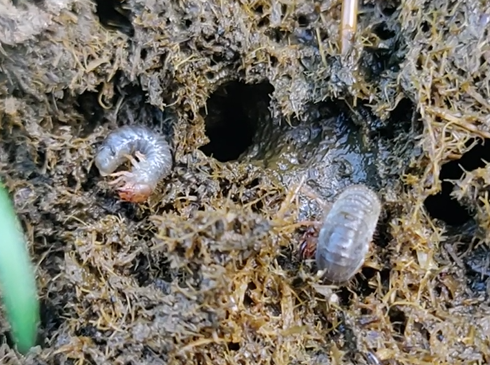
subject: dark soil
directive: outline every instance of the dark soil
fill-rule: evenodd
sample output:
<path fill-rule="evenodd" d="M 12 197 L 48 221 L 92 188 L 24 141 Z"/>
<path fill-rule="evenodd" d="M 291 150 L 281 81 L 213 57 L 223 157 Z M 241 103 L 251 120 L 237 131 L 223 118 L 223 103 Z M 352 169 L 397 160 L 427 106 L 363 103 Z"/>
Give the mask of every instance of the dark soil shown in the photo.
<path fill-rule="evenodd" d="M 0 0 L 0 174 L 9 188 L 29 241 L 42 307 L 39 343 L 25 358 L 10 348 L 9 323 L 0 315 L 0 358 L 2 364 L 477 364 L 490 363 L 489 277 L 490 207 L 488 197 L 490 178 L 490 84 L 490 6 L 478 1 L 361 1 L 354 51 L 347 57 L 339 56 L 338 34 L 341 2 L 184 1 L 20 0 Z M 353 183 L 364 183 L 378 192 L 383 202 L 383 213 L 364 269 L 345 287 L 324 286 L 317 278 L 313 260 L 300 261 L 298 253 L 306 228 L 297 222 L 321 220 L 323 212 L 318 200 L 331 201 L 340 189 Z M 137 205 L 121 201 L 92 163 L 98 145 L 110 131 L 124 124 L 145 124 L 170 137 L 175 155 L 175 168 L 146 203 Z M 294 189 L 302 178 L 319 199 Z"/>

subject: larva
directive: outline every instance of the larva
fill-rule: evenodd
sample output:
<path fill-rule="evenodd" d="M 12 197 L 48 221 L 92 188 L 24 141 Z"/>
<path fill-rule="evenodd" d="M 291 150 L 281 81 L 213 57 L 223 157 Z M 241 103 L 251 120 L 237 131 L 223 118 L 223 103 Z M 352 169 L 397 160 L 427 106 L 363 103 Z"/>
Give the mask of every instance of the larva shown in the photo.
<path fill-rule="evenodd" d="M 334 283 L 346 282 L 354 276 L 363 264 L 381 212 L 381 203 L 376 193 L 367 187 L 361 184 L 348 186 L 336 199 L 324 220 L 319 235 L 316 251 L 316 261 L 318 269 L 324 270 L 324 278 Z"/>
<path fill-rule="evenodd" d="M 171 172 L 173 160 L 170 146 L 164 137 L 147 127 L 135 125 L 126 125 L 110 133 L 98 149 L 95 159 L 95 164 L 102 176 L 112 176 L 117 178 L 109 184 L 119 186 L 117 190 L 121 199 L 136 203 L 144 202 L 154 190 L 159 182 Z M 114 172 L 125 160 L 129 158 L 134 168 L 130 171 Z"/>

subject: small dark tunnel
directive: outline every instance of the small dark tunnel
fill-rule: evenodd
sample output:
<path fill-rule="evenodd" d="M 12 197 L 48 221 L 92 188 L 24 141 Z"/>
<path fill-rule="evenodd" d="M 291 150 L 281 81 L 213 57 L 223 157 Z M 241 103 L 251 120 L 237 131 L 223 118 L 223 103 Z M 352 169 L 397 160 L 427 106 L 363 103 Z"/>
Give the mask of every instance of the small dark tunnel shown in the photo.
<path fill-rule="evenodd" d="M 442 188 L 440 193 L 428 197 L 425 201 L 425 206 L 432 218 L 440 219 L 450 226 L 459 226 L 469 221 L 471 217 L 468 211 L 454 199 L 450 195 L 453 190 L 453 183 L 446 181 L 442 181 L 446 179 L 455 180 L 462 178 L 464 171 L 472 171 L 478 168 L 485 167 L 486 161 L 490 161 L 490 140 L 485 140 L 478 144 L 466 153 L 458 160 L 451 161 L 443 165 L 441 169 L 440 176 Z"/>
<path fill-rule="evenodd" d="M 235 160 L 252 145 L 254 137 L 261 123 L 267 123 L 270 119 L 269 105 L 270 101 L 270 94 L 275 90 L 270 83 L 252 84 L 246 84 L 238 82 L 231 82 L 220 87 L 209 99 L 207 105 L 207 115 L 204 115 L 206 126 L 206 133 L 211 142 L 200 148 L 206 155 L 211 156 L 222 162 Z M 202 114 L 206 114 L 203 109 Z"/>
<path fill-rule="evenodd" d="M 131 37 L 134 35 L 134 29 L 132 24 L 130 20 L 130 11 L 124 8 L 124 2 L 117 0 L 95 0 L 97 6 L 96 11 L 99 18 L 100 23 L 106 28 L 112 30 L 118 30 L 122 32 Z"/>

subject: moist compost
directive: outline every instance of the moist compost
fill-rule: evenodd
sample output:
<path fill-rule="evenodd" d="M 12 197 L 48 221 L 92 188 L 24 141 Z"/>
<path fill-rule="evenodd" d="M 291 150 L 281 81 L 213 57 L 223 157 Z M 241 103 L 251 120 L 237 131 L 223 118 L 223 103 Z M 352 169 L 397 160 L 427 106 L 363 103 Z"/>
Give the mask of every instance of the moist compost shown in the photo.
<path fill-rule="evenodd" d="M 350 55 L 339 56 L 340 1 L 173 1 L 1 0 L 0 11 L 0 174 L 9 189 L 25 231 L 36 272 L 42 309 L 38 345 L 24 358 L 11 348 L 8 321 L 0 314 L 0 357 L 2 364 L 482 364 L 490 362 L 489 258 L 490 94 L 490 6 L 480 1 L 360 1 L 357 34 Z M 347 286 L 325 286 L 318 280 L 315 262 L 297 254 L 309 230 L 307 223 L 323 219 L 322 201 L 330 203 L 342 188 L 361 182 L 379 193 L 384 208 L 364 267 Z M 175 156 L 174 168 L 144 204 L 123 202 L 92 162 L 98 147 L 109 133 L 123 125 L 145 125 L 168 138 Z"/>

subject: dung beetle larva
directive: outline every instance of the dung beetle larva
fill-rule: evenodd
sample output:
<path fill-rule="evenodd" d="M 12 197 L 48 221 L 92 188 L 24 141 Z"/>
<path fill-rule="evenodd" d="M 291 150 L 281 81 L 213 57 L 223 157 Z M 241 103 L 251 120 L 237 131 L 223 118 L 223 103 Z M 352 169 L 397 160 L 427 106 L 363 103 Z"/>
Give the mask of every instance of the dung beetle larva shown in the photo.
<path fill-rule="evenodd" d="M 359 184 L 349 186 L 339 194 L 324 220 L 320 230 L 316 251 L 316 261 L 318 269 L 324 271 L 324 279 L 335 283 L 346 282 L 354 276 L 363 264 L 381 212 L 381 203 L 376 193 L 364 185 Z"/>
<path fill-rule="evenodd" d="M 149 197 L 156 187 L 159 181 L 169 174 L 173 164 L 173 160 L 170 146 L 164 137 L 146 126 L 126 125 L 110 133 L 99 148 L 95 158 L 95 163 L 101 175 L 117 177 L 110 185 L 119 185 L 117 190 L 121 199 L 135 203 L 144 202 Z M 126 171 L 114 172 L 120 165 L 124 163 L 125 159 L 130 160 L 133 166 L 132 171 Z"/>

